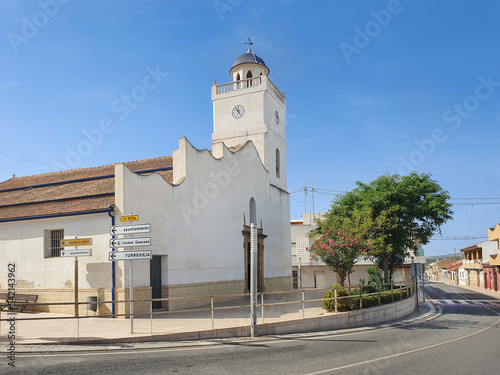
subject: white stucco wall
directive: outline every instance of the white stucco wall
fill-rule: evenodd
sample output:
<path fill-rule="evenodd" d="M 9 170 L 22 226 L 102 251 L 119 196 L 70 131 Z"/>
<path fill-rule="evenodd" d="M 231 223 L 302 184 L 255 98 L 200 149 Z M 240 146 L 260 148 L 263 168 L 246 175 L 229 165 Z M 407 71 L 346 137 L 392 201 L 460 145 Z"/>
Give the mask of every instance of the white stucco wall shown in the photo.
<path fill-rule="evenodd" d="M 224 148 L 222 158 L 217 159 L 207 150 L 196 150 L 186 139 L 181 138 L 179 151 L 174 152 L 174 171 L 177 164 L 186 166 L 187 176 L 180 179 L 180 185 L 171 185 L 156 174 L 141 176 L 132 173 L 124 165 L 116 165 L 117 182 L 123 180 L 122 186 L 117 186 L 116 197 L 118 215 L 139 214 L 141 222 L 151 223 L 152 255 L 168 255 L 168 267 L 163 284 L 169 285 L 244 279 L 244 252 L 242 231 L 245 217 L 249 226 L 249 203 L 252 196 L 256 202 L 258 227 L 262 222 L 264 234 L 268 236 L 265 240 L 264 277 L 291 276 L 289 210 L 289 194 L 270 185 L 269 176 L 251 142 L 235 153 Z M 134 285 L 149 285 L 149 273 L 135 276 Z"/>
<path fill-rule="evenodd" d="M 111 288 L 111 264 L 108 260 L 111 218 L 106 213 L 100 214 L 67 217 L 2 223 L 0 229 L 0 253 L 2 261 L 0 271 L 0 289 L 7 289 L 7 262 L 16 262 L 16 278 L 19 288 L 30 287 L 28 288 L 51 289 L 74 287 L 74 257 L 66 258 L 44 258 L 44 230 L 53 229 L 64 229 L 65 239 L 84 238 L 92 238 L 94 245 L 78 247 L 81 249 L 92 249 L 92 257 L 79 257 L 79 288 Z M 117 277 L 117 287 L 121 287 L 123 281 L 121 277 Z M 117 265 L 119 275 L 123 265 Z M 75 249 L 75 247 L 69 247 L 66 249 Z"/>

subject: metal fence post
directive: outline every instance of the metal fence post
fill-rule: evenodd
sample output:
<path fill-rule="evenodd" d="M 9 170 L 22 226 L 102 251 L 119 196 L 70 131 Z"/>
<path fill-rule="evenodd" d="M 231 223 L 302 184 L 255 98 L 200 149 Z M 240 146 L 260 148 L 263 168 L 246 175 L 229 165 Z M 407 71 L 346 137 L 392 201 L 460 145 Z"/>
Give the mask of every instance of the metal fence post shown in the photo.
<path fill-rule="evenodd" d="M 302 297 L 302 318 L 305 318 L 305 310 L 304 295 L 304 291 L 303 289 L 301 293 Z"/>
<path fill-rule="evenodd" d="M 393 293 L 394 289 L 394 284 L 395 283 L 391 282 L 391 294 L 392 302 L 394 302 L 394 295 Z"/>
<path fill-rule="evenodd" d="M 212 326 L 212 330 L 216 329 L 215 328 L 214 323 L 214 298 L 215 297 L 211 296 L 211 314 Z"/>
<path fill-rule="evenodd" d="M 264 324 L 264 294 L 262 291 L 261 296 L 261 310 L 262 320 L 262 324 Z"/>
<path fill-rule="evenodd" d="M 360 309 L 361 311 L 363 307 L 362 304 L 362 285 L 360 285 Z"/>
<path fill-rule="evenodd" d="M 335 313 L 339 312 L 338 311 L 338 307 L 337 294 L 337 288 L 335 288 L 334 291 L 335 295 L 334 293 L 335 301 L 334 299 L 335 305 Z"/>
<path fill-rule="evenodd" d="M 152 309 L 153 302 L 151 297 L 150 302 L 150 328 L 151 336 L 153 336 L 153 307 Z M 161 302 L 160 303 L 161 305 Z"/>

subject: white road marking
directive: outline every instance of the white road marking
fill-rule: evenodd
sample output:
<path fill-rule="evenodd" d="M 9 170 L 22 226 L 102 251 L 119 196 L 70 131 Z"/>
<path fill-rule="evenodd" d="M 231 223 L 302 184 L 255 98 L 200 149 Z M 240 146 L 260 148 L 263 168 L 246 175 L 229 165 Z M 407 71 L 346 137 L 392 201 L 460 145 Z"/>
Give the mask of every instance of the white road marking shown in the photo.
<path fill-rule="evenodd" d="M 336 371 L 354 367 L 388 359 L 402 356 L 444 345 L 448 345 L 450 343 L 466 339 L 481 333 L 495 326 L 500 323 L 500 317 L 496 322 L 489 326 L 476 332 L 460 337 L 443 342 L 416 349 L 411 350 L 404 352 L 387 356 L 365 361 L 360 362 L 348 365 L 332 368 L 310 373 L 303 375 L 312 375 L 323 374 Z M 486 307 L 485 308 L 500 315 L 499 313 Z"/>

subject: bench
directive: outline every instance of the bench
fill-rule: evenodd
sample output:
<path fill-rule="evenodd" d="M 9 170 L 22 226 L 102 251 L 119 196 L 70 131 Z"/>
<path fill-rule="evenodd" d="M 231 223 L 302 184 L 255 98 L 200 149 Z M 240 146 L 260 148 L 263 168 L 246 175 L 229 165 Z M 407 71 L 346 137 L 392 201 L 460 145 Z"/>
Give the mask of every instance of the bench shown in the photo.
<path fill-rule="evenodd" d="M 20 312 L 24 311 L 27 306 L 31 303 L 36 303 L 38 299 L 38 295 L 11 293 L 9 297 L 9 293 L 0 293 L 0 309 L 3 310 L 10 307 L 19 309 L 19 313 Z M 13 294 L 13 299 L 12 297 Z"/>

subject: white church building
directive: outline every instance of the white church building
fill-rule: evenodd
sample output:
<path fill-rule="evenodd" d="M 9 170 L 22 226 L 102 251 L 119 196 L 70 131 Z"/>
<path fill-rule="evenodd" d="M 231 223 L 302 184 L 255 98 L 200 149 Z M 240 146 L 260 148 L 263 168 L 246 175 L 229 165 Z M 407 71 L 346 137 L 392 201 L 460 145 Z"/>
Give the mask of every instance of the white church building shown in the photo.
<path fill-rule="evenodd" d="M 75 278 L 75 257 L 62 256 L 66 250 L 91 249 L 91 255 L 78 257 L 78 300 L 84 302 L 93 295 L 100 301 L 126 300 L 129 295 L 129 262 L 133 262 L 133 281 L 134 299 L 167 297 L 171 298 L 246 293 L 249 288 L 250 223 L 255 222 L 258 228 L 258 287 L 260 291 L 290 290 L 292 286 L 290 236 L 290 211 L 286 180 L 285 97 L 269 79 L 269 69 L 261 58 L 250 50 L 237 58 L 230 70 L 231 82 L 212 85 L 213 119 L 212 150 L 198 150 L 184 138 L 179 139 L 179 147 L 172 155 L 137 161 L 23 177 L 15 177 L 0 184 L 0 293 L 8 289 L 8 263 L 15 263 L 16 293 L 37 294 L 39 302 L 74 302 Z M 108 259 L 110 251 L 121 252 L 128 250 L 152 250 L 152 259 L 113 262 Z M 109 227 L 150 223 L 150 233 L 112 235 Z M 110 240 L 149 236 L 150 246 L 111 248 Z M 128 303 L 99 305 L 98 314 L 127 313 Z M 178 309 L 208 302 L 188 299 L 162 304 L 163 308 Z M 61 247 L 61 240 L 91 238 L 90 246 Z M 71 313 L 74 308 L 69 306 L 38 307 L 46 311 Z M 134 312 L 149 311 L 149 304 L 137 304 Z M 123 223 L 119 218 L 138 215 L 137 221 Z M 83 303 L 79 313 L 85 313 L 87 307 Z"/>

